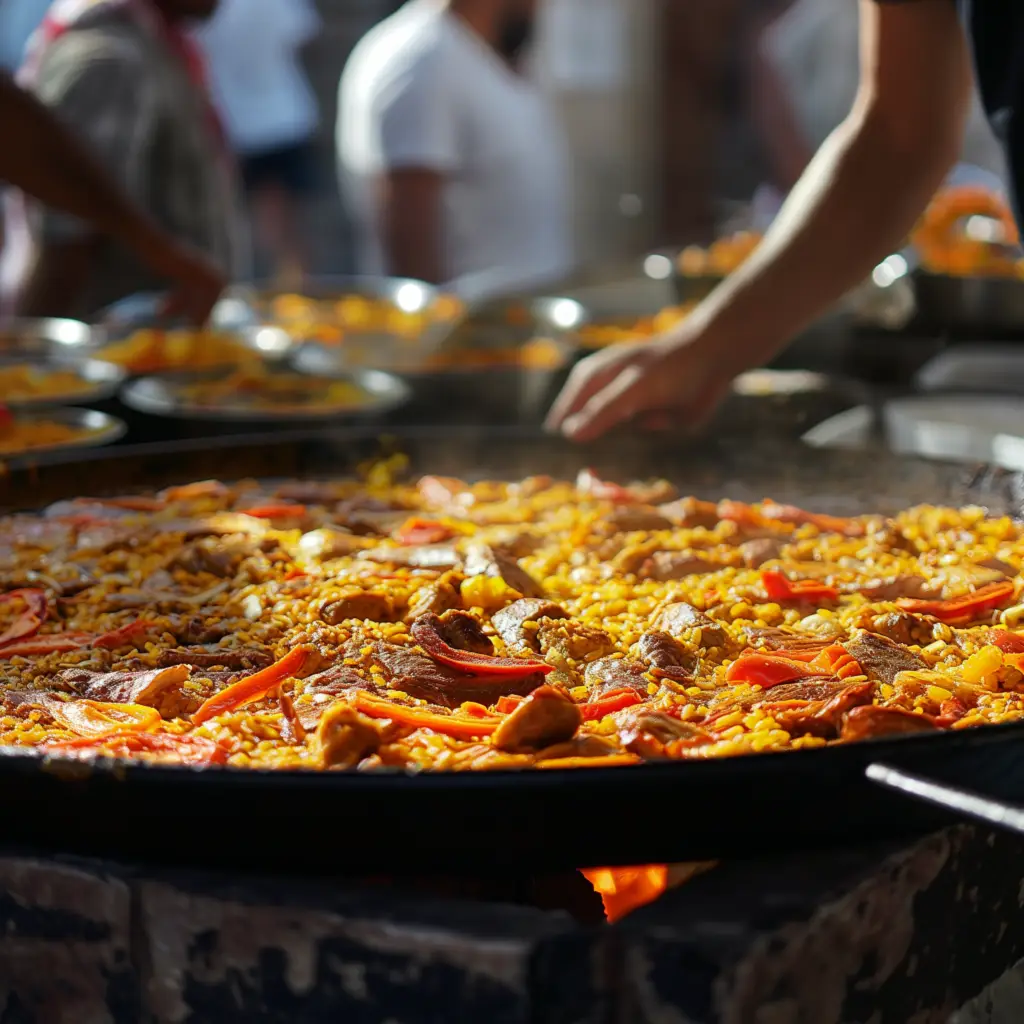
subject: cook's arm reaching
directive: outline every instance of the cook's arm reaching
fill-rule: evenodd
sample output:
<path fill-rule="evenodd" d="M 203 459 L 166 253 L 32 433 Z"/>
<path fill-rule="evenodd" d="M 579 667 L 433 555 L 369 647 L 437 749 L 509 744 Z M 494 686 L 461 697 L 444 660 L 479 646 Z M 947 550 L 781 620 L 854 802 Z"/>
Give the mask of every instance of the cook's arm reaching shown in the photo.
<path fill-rule="evenodd" d="M 762 244 L 746 264 L 722 284 L 676 331 L 648 345 L 609 349 L 579 363 L 549 416 L 549 425 L 579 440 L 591 439 L 634 417 L 653 426 L 700 421 L 713 411 L 736 374 L 764 362 L 862 280 L 874 265 L 901 244 L 957 157 L 971 94 L 971 72 L 966 42 L 953 5 L 946 0 L 917 0 L 891 5 L 861 0 L 861 84 L 851 112 L 815 155 Z"/>
<path fill-rule="evenodd" d="M 225 283 L 219 272 L 200 255 L 180 245 L 157 226 L 122 191 L 94 157 L 73 136 L 44 104 L 14 83 L 9 76 L 0 73 L 0 120 L 9 142 L 0 148 L 0 177 L 49 206 L 89 222 L 97 231 L 119 238 L 139 255 L 150 267 L 170 280 L 175 288 L 174 307 L 199 322 L 205 320 Z"/>

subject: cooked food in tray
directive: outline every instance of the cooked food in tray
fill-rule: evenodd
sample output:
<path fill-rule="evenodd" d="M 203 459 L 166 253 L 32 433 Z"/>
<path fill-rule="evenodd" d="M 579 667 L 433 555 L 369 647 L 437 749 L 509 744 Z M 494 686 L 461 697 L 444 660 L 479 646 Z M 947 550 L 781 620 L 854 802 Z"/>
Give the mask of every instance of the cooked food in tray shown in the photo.
<path fill-rule="evenodd" d="M 73 368 L 64 368 L 34 363 L 16 364 L 0 364 L 0 402 L 11 403 L 51 399 L 56 400 L 71 399 L 91 392 L 95 385 Z"/>
<path fill-rule="evenodd" d="M 258 365 L 262 359 L 261 352 L 235 335 L 216 331 L 166 330 L 147 328 L 135 332 L 125 339 L 108 344 L 98 351 L 97 357 L 122 367 L 134 374 L 147 374 L 178 370 L 190 370 L 232 365 Z"/>
<path fill-rule="evenodd" d="M 184 385 L 179 392 L 182 402 L 197 408 L 213 408 L 268 409 L 280 411 L 294 410 L 300 412 L 321 409 L 343 410 L 359 408 L 371 401 L 371 396 L 352 381 L 325 379 L 293 373 L 273 373 L 256 366 L 237 370 L 221 376 Z"/>
<path fill-rule="evenodd" d="M 467 770 L 612 766 L 802 749 L 877 737 L 954 730 L 1019 719 L 1024 712 L 1024 616 L 1018 572 L 1024 553 L 1022 524 L 975 509 L 916 507 L 890 520 L 874 514 L 847 519 L 774 503 L 707 502 L 678 494 L 664 481 L 622 487 L 585 472 L 574 483 L 536 477 L 509 483 L 427 477 L 414 484 L 395 483 L 399 458 L 371 467 L 361 482 L 195 483 L 148 495 L 62 501 L 39 515 L 18 514 L 1 520 L 5 592 L 0 600 L 0 743 L 54 756 L 119 758 L 244 768 Z"/>
<path fill-rule="evenodd" d="M 645 342 L 669 330 L 690 314 L 697 304 L 692 302 L 680 305 L 666 307 L 653 316 L 636 318 L 623 318 L 607 322 L 599 322 L 584 325 L 578 329 L 579 342 L 586 348 L 599 348 L 623 342 Z"/>
<path fill-rule="evenodd" d="M 45 411 L 38 414 L 25 415 L 12 412 L 0 405 L 0 458 L 9 458 L 19 455 L 68 447 L 76 447 L 116 439 L 111 433 L 111 425 L 117 422 L 102 414 L 76 410 L 55 410 L 51 416 Z"/>

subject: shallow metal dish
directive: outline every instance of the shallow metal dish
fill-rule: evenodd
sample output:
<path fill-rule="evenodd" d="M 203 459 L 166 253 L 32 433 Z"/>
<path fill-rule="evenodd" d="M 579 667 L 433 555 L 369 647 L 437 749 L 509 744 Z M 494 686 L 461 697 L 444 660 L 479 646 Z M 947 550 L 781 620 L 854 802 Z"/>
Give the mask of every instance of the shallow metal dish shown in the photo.
<path fill-rule="evenodd" d="M 920 271 L 912 275 L 918 314 L 918 323 L 921 328 L 943 332 L 999 333 L 1024 331 L 1024 282 L 1015 278 L 985 276 L 959 277 L 933 274 Z"/>
<path fill-rule="evenodd" d="M 406 384 L 394 375 L 375 370 L 364 370 L 320 375 L 351 382 L 370 396 L 370 401 L 360 406 L 317 406 L 248 407 L 241 405 L 203 405 L 190 400 L 183 392 L 185 387 L 204 381 L 213 381 L 225 375 L 222 369 L 198 372 L 180 372 L 141 377 L 129 382 L 121 391 L 121 399 L 126 406 L 140 412 L 159 417 L 191 420 L 264 422 L 349 421 L 378 418 L 392 412 L 409 400 L 409 390 Z"/>
<path fill-rule="evenodd" d="M 117 394 L 127 375 L 124 369 L 112 363 L 96 359 L 72 359 L 55 356 L 48 358 L 36 355 L 25 358 L 20 358 L 0 356 L 0 370 L 13 366 L 28 366 L 42 374 L 49 372 L 73 372 L 82 384 L 82 389 L 69 393 L 21 398 L 5 394 L 0 389 L 0 402 L 14 409 L 43 408 L 66 405 L 80 405 L 107 400 Z"/>
<path fill-rule="evenodd" d="M 160 326 L 168 329 L 185 328 L 189 325 L 181 318 L 165 318 L 161 316 L 161 310 L 167 297 L 166 293 L 138 293 L 112 304 L 100 313 L 97 328 L 115 338 L 122 338 L 135 331 L 149 327 Z M 233 332 L 260 325 L 249 305 L 229 291 L 225 293 L 211 311 L 210 326 L 213 330 Z"/>
<path fill-rule="evenodd" d="M 89 355 L 104 342 L 102 331 L 78 320 L 58 318 L 40 318 L 36 319 L 17 319 L 0 328 L 0 359 L 15 360 L 24 358 L 65 359 L 77 360 Z"/>
<path fill-rule="evenodd" d="M 90 432 L 72 440 L 58 444 L 35 447 L 15 454 L 0 455 L 0 462 L 9 467 L 65 461 L 71 451 L 109 445 L 121 439 L 127 432 L 127 426 L 123 421 L 106 413 L 93 410 L 74 408 L 48 408 L 36 410 L 15 412 L 14 416 L 17 423 L 42 422 L 54 422 Z"/>

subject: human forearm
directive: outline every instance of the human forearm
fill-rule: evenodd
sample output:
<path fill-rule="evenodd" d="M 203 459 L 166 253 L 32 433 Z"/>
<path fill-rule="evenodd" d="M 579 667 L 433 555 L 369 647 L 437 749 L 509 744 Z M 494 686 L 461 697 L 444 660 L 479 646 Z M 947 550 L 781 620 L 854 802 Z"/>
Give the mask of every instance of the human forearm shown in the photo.
<path fill-rule="evenodd" d="M 769 357 L 865 278 L 874 266 L 901 244 L 954 161 L 954 149 L 936 145 L 913 152 L 887 138 L 887 132 L 869 116 L 854 115 L 827 140 L 802 177 L 758 250 L 741 269 L 724 282 L 695 314 L 688 329 L 713 335 L 743 363 Z"/>
<path fill-rule="evenodd" d="M 42 103 L 13 83 L 9 77 L 0 74 L 0 118 L 9 139 L 18 143 L 0 147 L 0 177 L 31 195 L 46 205 L 89 221 L 100 232 L 119 238 L 148 259 L 166 243 L 162 233 L 122 192 L 94 158 Z"/>

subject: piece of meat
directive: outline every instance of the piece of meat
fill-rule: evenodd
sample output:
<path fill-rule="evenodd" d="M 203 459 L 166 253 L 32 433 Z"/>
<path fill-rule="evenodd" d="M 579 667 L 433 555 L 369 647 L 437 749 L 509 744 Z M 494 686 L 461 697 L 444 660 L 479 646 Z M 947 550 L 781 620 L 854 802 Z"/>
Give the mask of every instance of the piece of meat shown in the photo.
<path fill-rule="evenodd" d="M 197 540 L 186 545 L 175 555 L 170 564 L 172 568 L 178 568 L 192 574 L 207 573 L 222 579 L 233 577 L 236 573 L 240 564 L 249 552 L 247 548 L 214 540 Z"/>
<path fill-rule="evenodd" d="M 771 715 L 781 728 L 793 735 L 811 735 L 832 740 L 838 737 L 846 714 L 854 708 L 871 704 L 876 691 L 876 685 L 871 681 L 849 686 L 825 700 L 807 702 L 802 706 L 787 706 L 785 702 L 768 702 L 761 705 L 762 710 Z"/>
<path fill-rule="evenodd" d="M 850 684 L 836 679 L 809 679 L 807 680 L 776 686 L 767 691 L 759 690 L 747 692 L 738 697 L 731 694 L 713 700 L 710 705 L 714 717 L 729 713 L 737 709 L 748 710 L 768 702 L 778 704 L 793 701 L 809 702 L 826 701 L 848 688 Z"/>
<path fill-rule="evenodd" d="M 1005 578 L 1011 578 L 1019 575 L 1019 570 L 1009 563 L 997 558 L 992 558 L 978 563 L 981 568 L 986 569 L 999 574 Z"/>
<path fill-rule="evenodd" d="M 699 628 L 701 632 L 700 646 L 706 649 L 726 646 L 728 642 L 728 633 L 722 625 L 714 621 L 692 606 L 684 602 L 678 602 L 667 605 L 663 608 L 653 624 L 655 628 L 663 631 L 674 637 L 686 637 Z"/>
<path fill-rule="evenodd" d="M 582 716 L 578 707 L 561 691 L 549 685 L 543 685 L 536 690 L 502 721 L 493 735 L 492 742 L 495 747 L 513 753 L 526 753 L 571 740 L 582 722 Z"/>
<path fill-rule="evenodd" d="M 475 702 L 488 706 L 495 704 L 500 697 L 511 695 L 525 696 L 544 683 L 543 673 L 527 673 L 521 676 L 476 676 L 458 672 L 437 662 L 416 650 L 379 642 L 373 645 L 372 659 L 384 672 L 390 688 L 453 710 L 466 702 Z"/>
<path fill-rule="evenodd" d="M 395 611 L 392 598 L 384 593 L 361 590 L 327 602 L 320 608 L 319 619 L 329 625 L 337 625 L 348 620 L 366 620 L 376 622 L 390 622 L 394 617 Z"/>
<path fill-rule="evenodd" d="M 648 681 L 646 677 L 644 665 L 630 658 L 606 657 L 590 663 L 585 667 L 584 676 L 585 682 L 591 688 L 590 701 L 600 699 L 602 695 L 614 690 L 628 689 L 644 696 L 648 694 Z"/>
<path fill-rule="evenodd" d="M 602 522 L 611 532 L 618 533 L 664 530 L 670 530 L 676 524 L 656 508 L 648 505 L 623 505 L 617 507 L 606 516 Z"/>
<path fill-rule="evenodd" d="M 203 646 L 182 648 L 160 652 L 156 659 L 158 666 L 165 667 L 180 665 L 203 669 L 223 668 L 238 672 L 254 672 L 273 664 L 275 657 L 272 651 L 264 647 L 224 648 Z"/>
<path fill-rule="evenodd" d="M 231 630 L 218 623 L 209 623 L 203 616 L 192 616 L 179 625 L 172 626 L 170 631 L 182 645 L 202 645 L 215 643 L 231 634 Z"/>
<path fill-rule="evenodd" d="M 746 566 L 751 569 L 758 569 L 765 563 L 779 558 L 782 552 L 783 546 L 782 541 L 774 537 L 761 537 L 743 542 L 738 549 Z"/>
<path fill-rule="evenodd" d="M 642 579 L 664 582 L 680 580 L 688 576 L 714 572 L 723 568 L 723 564 L 711 561 L 690 551 L 657 551 L 643 562 L 637 571 L 637 575 Z"/>
<path fill-rule="evenodd" d="M 384 732 L 373 719 L 363 715 L 347 704 L 339 703 L 331 707 L 322 715 L 315 731 L 313 746 L 324 768 L 352 768 L 365 758 L 376 752 L 382 742 Z"/>
<path fill-rule="evenodd" d="M 465 571 L 468 576 L 483 575 L 502 579 L 506 584 L 525 598 L 539 599 L 545 596 L 542 586 L 520 567 L 517 560 L 507 551 L 487 545 L 475 544 L 467 550 L 465 561 Z"/>
<path fill-rule="evenodd" d="M 771 627 L 762 628 L 746 627 L 744 633 L 751 647 L 776 652 L 803 655 L 815 654 L 835 644 L 834 637 L 814 636 Z"/>
<path fill-rule="evenodd" d="M 871 601 L 893 601 L 903 598 L 935 598 L 941 589 L 921 576 L 903 575 L 888 579 L 872 581 L 866 585 L 855 585 L 852 589 L 862 594 Z"/>
<path fill-rule="evenodd" d="M 847 714 L 843 723 L 840 738 L 844 741 L 856 741 L 886 736 L 937 731 L 939 728 L 931 717 L 894 708 L 886 708 L 867 705 L 860 707 L 856 707 Z"/>
<path fill-rule="evenodd" d="M 82 669 L 71 669 L 61 673 L 61 680 L 87 699 L 108 703 L 123 704 L 135 704 L 156 708 L 166 718 L 173 717 L 181 711 L 185 702 L 181 686 L 190 679 L 191 671 L 188 665 L 177 665 L 172 667 L 151 669 L 147 671 L 118 671 L 106 673 L 97 673 Z"/>
<path fill-rule="evenodd" d="M 588 626 L 571 619 L 547 619 L 541 621 L 537 631 L 537 640 L 541 653 L 545 655 L 555 652 L 574 661 L 580 661 L 609 654 L 614 650 L 614 644 L 610 636 L 602 630 L 595 627 Z"/>
<path fill-rule="evenodd" d="M 367 545 L 366 541 L 339 527 L 329 526 L 319 528 L 303 534 L 298 543 L 298 548 L 304 556 L 324 561 L 346 556 L 359 552 Z"/>
<path fill-rule="evenodd" d="M 666 713 L 645 709 L 631 708 L 614 716 L 619 732 L 620 741 L 625 749 L 648 760 L 659 760 L 666 757 L 665 746 L 673 742 L 682 741 L 696 746 L 714 741 L 711 734 L 697 726 L 680 720 Z"/>
<path fill-rule="evenodd" d="M 591 734 L 579 734 L 569 740 L 538 750 L 535 756 L 535 763 L 554 760 L 603 757 L 623 752 L 616 738 Z"/>
<path fill-rule="evenodd" d="M 450 544 L 436 544 L 405 547 L 379 547 L 362 552 L 360 557 L 379 563 L 413 568 L 434 569 L 452 569 L 462 565 L 462 559 L 455 547 Z"/>
<path fill-rule="evenodd" d="M 498 611 L 492 618 L 492 625 L 506 646 L 510 653 L 541 653 L 536 638 L 536 632 L 527 629 L 527 624 L 546 620 L 567 619 L 568 615 L 564 608 L 548 600 L 540 599 L 522 599 Z"/>
<path fill-rule="evenodd" d="M 867 632 L 859 632 L 841 645 L 859 664 L 869 678 L 891 685 L 901 671 L 914 671 L 927 669 L 925 662 L 904 646 L 884 636 Z"/>
<path fill-rule="evenodd" d="M 658 506 L 657 511 L 668 519 L 673 525 L 683 528 L 697 528 L 714 529 L 718 524 L 719 518 L 717 505 L 712 502 L 702 501 L 693 497 L 686 497 Z"/>
<path fill-rule="evenodd" d="M 411 622 L 425 614 L 441 615 L 448 610 L 458 608 L 461 603 L 461 596 L 452 573 L 447 573 L 436 581 L 420 588 L 412 597 L 405 618 L 405 622 Z"/>
<path fill-rule="evenodd" d="M 365 679 L 351 666 L 335 666 L 306 677 L 303 682 L 302 693 L 306 695 L 319 694 L 327 694 L 336 696 L 358 689 L 378 693 L 379 687 Z"/>
<path fill-rule="evenodd" d="M 884 636 L 898 644 L 905 646 L 916 645 L 925 646 L 932 641 L 933 627 L 937 619 L 902 611 L 896 611 L 879 614 L 870 609 L 866 609 L 866 613 L 860 618 L 858 625 L 869 632 Z"/>
<path fill-rule="evenodd" d="M 494 646 L 489 637 L 484 634 L 481 623 L 472 615 L 466 611 L 449 610 L 438 618 L 438 632 L 444 641 L 455 649 L 486 655 L 494 655 Z"/>
<path fill-rule="evenodd" d="M 699 657 L 697 653 L 662 630 L 650 630 L 642 635 L 638 643 L 638 652 L 641 660 L 646 666 L 651 675 L 657 678 L 667 678 L 679 682 L 685 682 L 692 679 L 699 667 Z"/>
<path fill-rule="evenodd" d="M 251 538 L 263 537 L 270 529 L 269 524 L 263 520 L 237 512 L 223 512 L 199 519 L 189 519 L 174 524 L 176 533 L 178 526 L 187 540 L 203 537 L 241 535 Z M 168 529 L 168 524 L 161 524 L 164 529 Z"/>
<path fill-rule="evenodd" d="M 885 520 L 877 523 L 875 529 L 869 529 L 867 540 L 876 545 L 895 552 L 916 552 L 916 545 L 906 536 L 895 522 L 891 520 Z"/>

